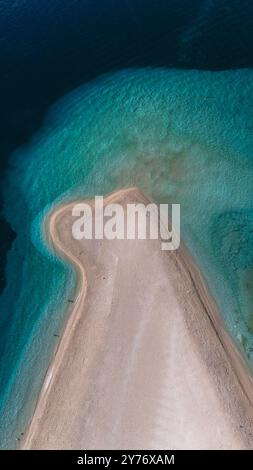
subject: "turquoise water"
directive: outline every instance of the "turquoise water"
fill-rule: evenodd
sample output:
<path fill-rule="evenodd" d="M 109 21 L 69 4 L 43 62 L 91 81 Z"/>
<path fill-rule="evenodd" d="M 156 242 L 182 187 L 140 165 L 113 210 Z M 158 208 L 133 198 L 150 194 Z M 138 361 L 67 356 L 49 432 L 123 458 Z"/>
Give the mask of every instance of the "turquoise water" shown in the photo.
<path fill-rule="evenodd" d="M 24 430 L 25 424 L 32 411 L 55 344 L 54 334 L 59 332 L 66 317 L 67 298 L 75 284 L 74 272 L 46 250 L 43 233 L 43 217 L 59 200 L 103 194 L 123 186 L 136 185 L 157 201 L 181 203 L 182 237 L 202 271 L 210 289 L 216 300 L 227 326 L 247 360 L 251 363 L 253 320 L 253 136 L 253 70 L 242 70 L 216 73 L 212 72 L 142 69 L 129 70 L 108 76 L 78 89 L 57 103 L 51 110 L 40 131 L 27 146 L 13 154 L 4 193 L 5 201 L 4 215 L 18 235 L 8 255 L 7 274 L 7 286 L 0 299 L 1 356 L 0 369 L 1 384 L 0 407 L 0 439 L 2 447 L 15 447 L 15 438 Z"/>

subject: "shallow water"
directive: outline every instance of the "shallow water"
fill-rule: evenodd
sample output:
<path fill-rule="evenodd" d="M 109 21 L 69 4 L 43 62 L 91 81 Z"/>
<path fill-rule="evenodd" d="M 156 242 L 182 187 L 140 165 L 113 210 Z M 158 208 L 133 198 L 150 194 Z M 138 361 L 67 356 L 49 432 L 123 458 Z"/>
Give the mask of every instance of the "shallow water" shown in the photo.
<path fill-rule="evenodd" d="M 253 70 L 218 72 L 182 71 L 151 68 L 125 71 L 104 77 L 78 89 L 58 102 L 51 110 L 42 128 L 28 145 L 13 154 L 4 193 L 5 204 L 4 215 L 17 234 L 7 261 L 6 287 L 0 299 L 1 323 L 0 367 L 1 385 L 1 427 L 0 439 L 3 447 L 14 447 L 15 437 L 21 433 L 32 410 L 56 341 L 54 334 L 59 332 L 66 316 L 67 298 L 74 287 L 74 273 L 50 253 L 45 245 L 42 227 L 43 216 L 60 200 L 104 194 L 122 186 L 136 185 L 157 201 L 181 203 L 182 237 L 200 268 L 219 307 L 228 329 L 249 361 L 251 360 L 253 317 L 252 313 L 253 233 L 252 185 L 253 179 Z"/>

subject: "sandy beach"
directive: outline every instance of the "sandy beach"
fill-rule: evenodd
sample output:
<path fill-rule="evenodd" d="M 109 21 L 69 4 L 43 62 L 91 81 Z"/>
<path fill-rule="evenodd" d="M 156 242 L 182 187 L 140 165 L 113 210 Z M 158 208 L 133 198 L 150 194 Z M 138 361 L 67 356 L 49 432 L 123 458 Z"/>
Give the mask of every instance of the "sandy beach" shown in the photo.
<path fill-rule="evenodd" d="M 72 209 L 76 202 L 57 207 L 49 217 L 46 226 L 49 241 L 56 252 L 76 267 L 79 281 L 74 297 L 70 299 L 68 320 L 49 368 L 32 418 L 21 444 L 21 449 L 247 449 L 253 447 L 253 383 L 251 375 L 228 334 L 198 270 L 183 247 L 174 252 L 161 251 L 159 240 L 74 240 L 71 231 L 73 222 Z M 136 188 L 116 192 L 106 198 L 105 203 L 120 202 L 123 206 L 130 202 L 148 202 Z"/>

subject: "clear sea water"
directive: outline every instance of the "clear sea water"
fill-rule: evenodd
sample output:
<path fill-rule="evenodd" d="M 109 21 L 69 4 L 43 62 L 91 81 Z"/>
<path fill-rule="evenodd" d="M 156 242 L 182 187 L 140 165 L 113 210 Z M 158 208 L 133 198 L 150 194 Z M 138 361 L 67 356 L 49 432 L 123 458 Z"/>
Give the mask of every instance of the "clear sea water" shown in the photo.
<path fill-rule="evenodd" d="M 75 285 L 75 274 L 49 251 L 44 241 L 42 226 L 43 217 L 59 200 L 107 192 L 134 183 L 157 201 L 180 202 L 182 207 L 183 238 L 202 271 L 230 331 L 247 360 L 252 364 L 253 240 L 252 186 L 253 144 L 253 53 L 253 0 L 1 0 L 0 5 L 0 343 L 0 447 L 13 449 L 31 414 L 57 339 L 54 335 L 60 332 L 67 317 L 66 309 L 67 299 Z"/>
<path fill-rule="evenodd" d="M 74 273 L 51 254 L 45 245 L 43 231 L 43 217 L 59 200 L 103 194 L 123 186 L 136 185 L 157 201 L 178 202 L 182 205 L 182 237 L 202 271 L 210 289 L 217 302 L 228 329 L 250 362 L 251 358 L 253 319 L 253 275 L 253 153 L 253 70 L 243 70 L 223 72 L 184 71 L 146 68 L 137 70 L 127 70 L 102 77 L 93 83 L 80 87 L 52 107 L 41 129 L 26 146 L 13 153 L 3 193 L 5 198 L 4 215 L 17 234 L 8 255 L 6 287 L 0 299 L 1 327 L 8 332 L 2 347 L 0 364 L 1 386 L 1 447 L 15 446 L 14 436 L 22 432 L 33 407 L 54 347 L 55 339 L 54 334 L 60 331 L 64 321 L 68 296 L 74 287 Z"/>

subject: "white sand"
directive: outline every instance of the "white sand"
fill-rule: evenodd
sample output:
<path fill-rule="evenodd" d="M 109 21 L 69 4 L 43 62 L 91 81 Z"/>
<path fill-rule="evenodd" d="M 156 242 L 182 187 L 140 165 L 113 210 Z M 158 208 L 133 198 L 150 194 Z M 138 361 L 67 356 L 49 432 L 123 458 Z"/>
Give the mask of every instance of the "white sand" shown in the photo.
<path fill-rule="evenodd" d="M 70 304 L 72 311 L 50 367 L 33 417 L 22 444 L 24 449 L 201 449 L 243 449 L 252 447 L 251 431 L 253 422 L 252 397 L 252 379 L 220 322 L 212 302 L 205 290 L 195 268 L 183 251 L 168 254 L 160 250 L 160 241 L 148 240 L 86 240 L 78 242 L 72 238 L 71 231 L 73 220 L 71 215 L 72 203 L 58 209 L 50 216 L 49 227 L 50 237 L 56 249 L 78 267 L 80 281 L 75 298 L 75 304 Z M 137 190 L 119 191 L 106 200 L 122 203 L 142 201 L 143 197 Z"/>

